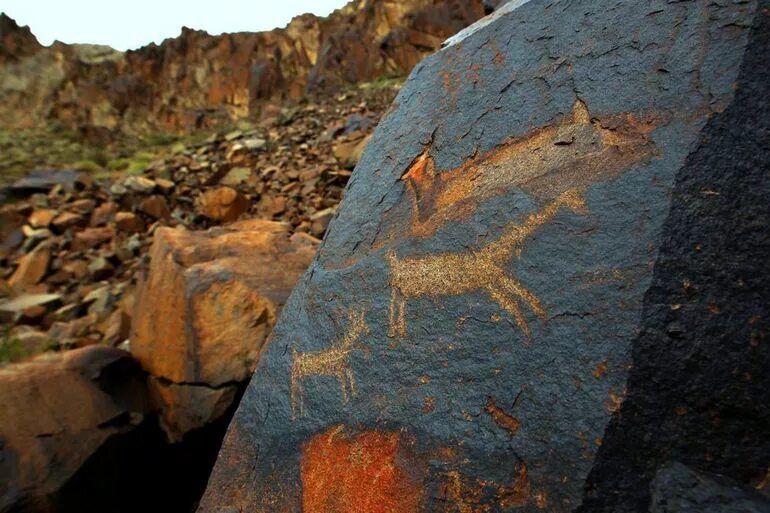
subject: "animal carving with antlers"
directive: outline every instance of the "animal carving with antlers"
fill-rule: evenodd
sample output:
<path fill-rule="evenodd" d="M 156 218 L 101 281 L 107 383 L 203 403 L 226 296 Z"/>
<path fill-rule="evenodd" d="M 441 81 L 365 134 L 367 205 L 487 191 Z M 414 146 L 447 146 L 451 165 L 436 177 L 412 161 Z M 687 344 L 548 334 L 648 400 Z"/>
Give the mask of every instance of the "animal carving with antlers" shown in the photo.
<path fill-rule="evenodd" d="M 505 227 L 505 235 L 478 250 L 460 253 L 444 253 L 399 259 L 393 250 L 389 252 L 391 296 L 389 312 L 389 337 L 406 336 L 405 305 L 408 298 L 442 295 L 456 295 L 483 289 L 497 303 L 513 317 L 517 325 L 528 339 L 532 333 L 519 305 L 519 301 L 525 305 L 541 319 L 545 317 L 545 311 L 539 300 L 518 281 L 504 271 L 512 254 L 520 255 L 526 240 L 540 227 L 552 219 L 563 206 L 581 213 L 585 207 L 583 196 L 578 190 L 572 189 L 563 193 L 539 211 L 528 215 L 519 223 L 512 223 Z"/>
<path fill-rule="evenodd" d="M 369 334 L 369 330 L 364 318 L 364 312 L 357 313 L 349 312 L 350 325 L 347 332 L 342 338 L 337 340 L 327 349 L 315 352 L 299 353 L 294 349 L 292 350 L 291 393 L 292 419 L 304 414 L 304 392 L 302 383 L 307 378 L 313 376 L 335 376 L 340 385 L 343 403 L 347 403 L 350 397 L 355 395 L 355 386 L 353 374 L 349 362 L 349 356 L 353 348 L 353 344 L 365 333 Z"/>

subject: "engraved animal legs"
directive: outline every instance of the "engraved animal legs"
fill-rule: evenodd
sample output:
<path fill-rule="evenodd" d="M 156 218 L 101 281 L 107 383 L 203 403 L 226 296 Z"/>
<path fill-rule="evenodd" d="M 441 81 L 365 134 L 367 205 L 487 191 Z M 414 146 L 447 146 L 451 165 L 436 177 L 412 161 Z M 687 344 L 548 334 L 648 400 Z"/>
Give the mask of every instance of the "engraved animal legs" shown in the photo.
<path fill-rule="evenodd" d="M 406 336 L 405 307 L 406 300 L 403 295 L 400 294 L 395 285 L 391 286 L 391 296 L 389 308 L 389 323 L 388 336 L 392 338 Z"/>
<path fill-rule="evenodd" d="M 304 404 L 303 389 L 300 376 L 293 372 L 292 371 L 291 382 L 291 407 L 292 419 L 295 420 L 298 416 L 301 417 L 304 412 Z"/>
<path fill-rule="evenodd" d="M 347 379 L 347 385 L 349 389 L 350 396 L 353 397 L 356 395 L 355 384 L 352 370 L 349 367 L 345 369 L 345 375 Z M 343 385 L 344 388 L 344 382 Z"/>
<path fill-rule="evenodd" d="M 507 292 L 512 295 L 517 297 L 529 307 L 539 318 L 544 319 L 546 315 L 546 313 L 538 298 L 525 288 L 517 281 L 502 274 L 497 280 L 497 284 Z"/>
<path fill-rule="evenodd" d="M 486 289 L 493 301 L 497 303 L 510 314 L 512 315 L 517 325 L 528 339 L 531 339 L 531 334 L 528 324 L 515 299 L 513 299 L 496 285 L 489 285 Z"/>

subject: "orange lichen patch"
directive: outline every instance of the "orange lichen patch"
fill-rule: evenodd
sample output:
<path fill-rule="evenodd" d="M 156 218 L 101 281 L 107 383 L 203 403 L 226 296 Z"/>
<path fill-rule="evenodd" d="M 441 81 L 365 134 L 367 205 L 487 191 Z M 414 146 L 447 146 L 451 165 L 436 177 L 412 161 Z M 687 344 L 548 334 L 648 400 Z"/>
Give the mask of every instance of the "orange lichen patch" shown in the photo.
<path fill-rule="evenodd" d="M 610 390 L 608 393 L 609 398 L 604 402 L 605 407 L 610 413 L 614 413 L 619 411 L 625 398 L 625 392 L 617 395 L 614 391 Z"/>
<path fill-rule="evenodd" d="M 657 127 L 653 119 L 639 119 L 629 113 L 620 113 L 601 120 L 592 119 L 584 103 L 579 100 L 575 104 L 571 116 L 556 124 L 534 130 L 523 137 L 511 140 L 485 154 L 473 158 L 456 168 L 437 172 L 428 148 L 413 162 L 403 176 L 412 201 L 412 235 L 429 236 L 449 220 L 460 221 L 468 218 L 480 203 L 492 197 L 502 195 L 517 187 L 541 199 L 552 199 L 570 189 L 584 190 L 593 183 L 614 179 L 635 165 L 649 160 L 656 151 L 648 135 Z"/>
<path fill-rule="evenodd" d="M 490 480 L 474 479 L 469 479 L 456 470 L 452 470 L 446 473 L 440 496 L 446 503 L 448 507 L 447 511 L 463 513 L 486 513 L 494 508 L 501 507 L 506 509 L 523 507 L 533 502 L 539 509 L 544 501 L 545 494 L 540 491 L 533 492 L 526 465 L 522 464 L 516 467 L 516 475 L 511 483 L 502 485 Z M 493 500 L 485 499 L 494 496 Z"/>
<path fill-rule="evenodd" d="M 532 494 L 531 491 L 531 486 L 526 465 L 522 464 L 518 469 L 518 473 L 513 483 L 507 486 L 503 486 L 499 487 L 496 498 L 500 505 L 505 508 L 516 507 L 520 507 L 529 503 Z"/>
<path fill-rule="evenodd" d="M 496 405 L 494 399 L 490 398 L 484 410 L 489 414 L 490 414 L 494 421 L 499 425 L 510 432 L 514 436 L 519 429 L 520 423 L 516 418 L 510 415 Z"/>
<path fill-rule="evenodd" d="M 301 468 L 301 477 L 303 488 L 302 500 L 304 513 L 418 513 L 422 497 L 422 490 L 406 470 L 403 465 L 414 463 L 403 455 L 404 448 L 399 433 L 385 433 L 377 431 L 369 431 L 353 436 L 346 436 L 339 427 L 313 437 L 303 448 Z"/>
<path fill-rule="evenodd" d="M 490 506 L 481 504 L 481 493 L 483 490 L 483 485 L 478 483 L 476 487 L 466 486 L 463 482 L 463 476 L 456 470 L 448 471 L 446 475 L 447 480 L 443 487 L 442 495 L 450 509 L 446 511 L 455 511 L 459 513 L 485 513 L 491 509 Z"/>
<path fill-rule="evenodd" d="M 594 378 L 598 379 L 600 378 L 607 372 L 608 368 L 608 361 L 605 359 L 597 365 L 595 369 L 592 374 Z"/>
<path fill-rule="evenodd" d="M 764 477 L 754 486 L 756 490 L 762 491 L 766 489 L 770 484 L 770 467 L 769 467 Z"/>
<path fill-rule="evenodd" d="M 427 414 L 432 412 L 435 408 L 435 398 L 433 397 L 426 397 L 424 400 L 422 409 L 422 413 Z"/>

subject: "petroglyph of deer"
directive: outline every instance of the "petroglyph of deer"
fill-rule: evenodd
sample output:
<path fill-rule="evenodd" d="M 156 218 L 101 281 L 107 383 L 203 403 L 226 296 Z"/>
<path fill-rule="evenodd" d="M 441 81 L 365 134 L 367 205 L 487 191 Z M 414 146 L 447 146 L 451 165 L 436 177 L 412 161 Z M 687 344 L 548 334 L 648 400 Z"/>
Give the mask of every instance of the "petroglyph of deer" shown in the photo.
<path fill-rule="evenodd" d="M 368 334 L 369 330 L 364 318 L 364 311 L 358 313 L 349 312 L 350 323 L 348 330 L 342 338 L 333 342 L 330 348 L 316 352 L 298 353 L 296 349 L 292 349 L 291 393 L 292 419 L 302 415 L 304 411 L 304 399 L 303 382 L 307 377 L 324 375 L 336 377 L 340 385 L 343 403 L 347 403 L 350 397 L 355 395 L 355 386 L 353 374 L 349 362 L 349 355 L 353 349 L 353 345 L 364 333 Z"/>
<path fill-rule="evenodd" d="M 399 259 L 393 250 L 389 252 L 391 296 L 389 312 L 389 337 L 406 336 L 405 306 L 407 299 L 423 296 L 456 295 L 484 289 L 491 298 L 513 317 L 517 325 L 528 339 L 531 334 L 528 323 L 519 306 L 519 301 L 525 305 L 541 319 L 545 317 L 545 311 L 539 300 L 518 281 L 505 273 L 505 268 L 512 254 L 520 255 L 526 240 L 539 228 L 551 220 L 563 206 L 577 212 L 583 212 L 585 204 L 581 191 L 573 189 L 563 193 L 539 211 L 528 215 L 520 222 L 507 225 L 502 236 L 478 250 L 459 253 L 445 253 Z"/>

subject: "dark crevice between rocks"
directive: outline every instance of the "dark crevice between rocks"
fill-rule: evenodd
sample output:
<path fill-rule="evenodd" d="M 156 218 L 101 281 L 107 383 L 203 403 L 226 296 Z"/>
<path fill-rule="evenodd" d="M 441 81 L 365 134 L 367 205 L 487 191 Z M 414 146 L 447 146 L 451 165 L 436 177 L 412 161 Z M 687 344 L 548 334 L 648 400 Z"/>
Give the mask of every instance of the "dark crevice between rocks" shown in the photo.
<path fill-rule="evenodd" d="M 199 387 L 214 390 L 220 390 L 232 387 L 238 387 L 242 386 L 242 382 L 236 381 L 227 381 L 214 385 L 206 382 L 188 381 L 174 381 L 161 376 L 154 376 L 152 377 L 162 385 L 167 386 L 186 386 Z"/>
<path fill-rule="evenodd" d="M 112 436 L 86 462 L 61 490 L 55 499 L 56 510 L 61 512 L 96 513 L 189 513 L 194 511 L 205 489 L 209 474 L 214 464 L 227 428 L 245 389 L 245 384 L 241 384 L 236 399 L 226 413 L 215 422 L 187 434 L 180 443 L 169 444 L 156 416 L 149 416 L 132 431 Z"/>
<path fill-rule="evenodd" d="M 767 268 L 770 251 L 770 176 L 766 170 L 770 157 L 770 68 L 766 65 L 770 49 L 770 0 L 760 2 L 737 83 L 734 101 L 722 112 L 714 115 L 703 130 L 703 144 L 691 154 L 677 179 L 650 290 L 645 297 L 641 333 L 634 344 L 626 400 L 606 430 L 604 440 L 589 478 L 579 513 L 647 513 L 653 479 L 660 470 L 676 460 L 694 471 L 717 474 L 760 490 L 770 462 L 770 407 L 766 393 L 770 387 L 768 333 L 770 329 L 770 275 Z"/>

